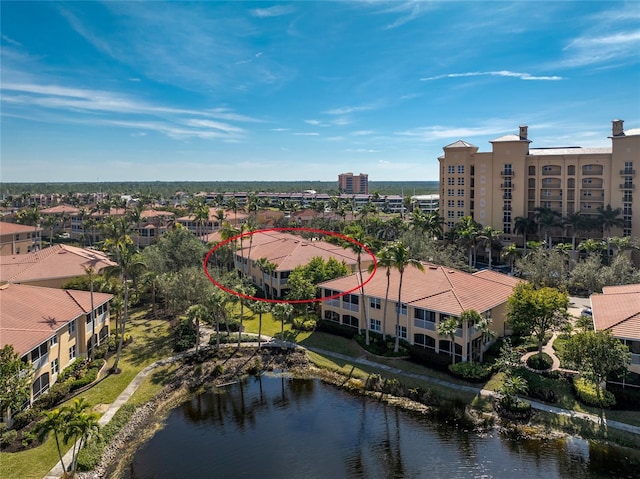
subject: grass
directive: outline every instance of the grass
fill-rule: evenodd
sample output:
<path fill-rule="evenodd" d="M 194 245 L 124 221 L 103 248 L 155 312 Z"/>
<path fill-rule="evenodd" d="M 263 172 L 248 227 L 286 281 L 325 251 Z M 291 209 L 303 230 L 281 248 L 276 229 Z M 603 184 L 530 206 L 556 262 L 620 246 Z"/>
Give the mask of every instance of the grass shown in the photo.
<path fill-rule="evenodd" d="M 95 386 L 78 396 L 84 398 L 92 405 L 112 403 L 137 374 L 142 369 L 157 360 L 172 355 L 168 321 L 145 319 L 146 310 L 133 310 L 127 325 L 127 333 L 133 337 L 133 342 L 123 349 L 119 367 L 122 373 L 108 376 Z M 40 479 L 59 461 L 55 442 L 50 438 L 42 446 L 15 453 L 3 453 L 0 462 L 0 476 L 4 479 Z M 151 395 L 155 387 L 158 391 L 161 387 L 152 383 L 153 373 L 148 379 L 150 383 L 140 394 L 139 399 L 144 399 L 143 394 Z M 113 364 L 113 357 L 108 364 Z"/>

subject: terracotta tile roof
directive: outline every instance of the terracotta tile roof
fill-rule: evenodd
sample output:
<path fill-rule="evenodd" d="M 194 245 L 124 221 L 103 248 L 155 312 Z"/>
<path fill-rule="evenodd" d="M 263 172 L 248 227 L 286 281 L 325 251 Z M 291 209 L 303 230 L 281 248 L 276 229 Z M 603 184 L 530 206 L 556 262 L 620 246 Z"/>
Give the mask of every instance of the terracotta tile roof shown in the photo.
<path fill-rule="evenodd" d="M 167 217 L 171 217 L 175 216 L 174 213 L 168 211 L 156 210 L 143 210 L 141 213 L 141 218 L 146 219 L 146 218 Z"/>
<path fill-rule="evenodd" d="M 63 214 L 65 213 L 71 215 L 75 215 L 80 213 L 80 209 L 70 205 L 63 204 L 40 210 L 40 214 Z"/>
<path fill-rule="evenodd" d="M 57 330 L 69 322 L 90 311 L 91 294 L 85 291 L 63 290 L 59 289 L 15 284 L 7 284 L 0 287 L 0 299 L 2 306 L 0 310 L 0 348 L 11 343 L 19 354 L 24 354 L 53 336 Z M 94 307 L 98 307 L 111 299 L 113 295 L 102 293 L 94 293 Z"/>
<path fill-rule="evenodd" d="M 472 274 L 475 276 L 481 277 L 488 280 L 497 282 L 501 284 L 509 286 L 514 287 L 523 280 L 521 279 L 491 270 L 482 270 Z"/>
<path fill-rule="evenodd" d="M 103 252 L 66 245 L 59 244 L 38 251 L 20 255 L 12 255 L 0 256 L 0 281 L 6 281 L 14 283 L 51 279 L 70 278 L 85 275 L 84 266 L 91 266 L 97 271 L 114 264 Z"/>
<path fill-rule="evenodd" d="M 615 286 L 603 288 L 604 294 L 594 294 L 590 297 L 592 308 L 594 327 L 595 330 L 610 330 L 614 336 L 622 338 L 640 340 L 640 284 L 633 285 Z"/>
<path fill-rule="evenodd" d="M 25 233 L 34 232 L 34 226 L 29 225 L 25 225 L 0 221 L 0 235 L 14 234 L 19 233 Z M 37 230 L 42 231 L 42 228 L 37 228 Z"/>
<path fill-rule="evenodd" d="M 324 241 L 312 241 L 289 233 L 272 231 L 266 231 L 252 234 L 253 240 L 251 246 L 251 259 L 257 259 L 263 257 L 278 265 L 277 271 L 291 271 L 297 266 L 306 264 L 313 258 L 318 256 L 326 260 L 332 257 L 340 261 L 344 260 L 347 265 L 355 265 L 358 257 L 352 251 Z M 249 254 L 249 238 L 245 236 L 243 240 L 242 251 L 245 256 Z"/>
<path fill-rule="evenodd" d="M 408 267 L 403 274 L 402 302 L 418 307 L 456 316 L 465 310 L 473 309 L 479 312 L 484 312 L 505 302 L 512 293 L 513 288 L 511 280 L 498 281 L 494 275 L 507 276 L 493 271 L 492 279 L 441 266 L 423 262 L 424 272 L 414 267 Z M 365 295 L 384 299 L 386 290 L 386 270 L 379 268 L 375 275 L 365 287 Z M 320 286 L 340 291 L 346 291 L 357 287 L 359 283 L 356 274 L 323 283 Z M 389 299 L 396 302 L 400 276 L 396 269 L 392 269 L 390 279 Z M 365 280 L 368 276 L 364 274 Z"/>

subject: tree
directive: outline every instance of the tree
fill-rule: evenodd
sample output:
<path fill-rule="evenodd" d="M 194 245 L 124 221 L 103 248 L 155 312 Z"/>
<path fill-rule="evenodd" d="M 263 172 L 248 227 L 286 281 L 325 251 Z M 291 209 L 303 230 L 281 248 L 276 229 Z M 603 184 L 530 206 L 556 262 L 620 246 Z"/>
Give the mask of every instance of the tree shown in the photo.
<path fill-rule="evenodd" d="M 452 364 L 456 363 L 455 362 L 455 335 L 458 328 L 458 319 L 450 317 L 445 320 L 439 323 L 437 329 L 438 334 L 442 336 L 448 337 L 450 341 L 450 351 L 452 359 Z"/>
<path fill-rule="evenodd" d="M 456 225 L 454 231 L 454 235 L 456 239 L 456 242 L 463 246 L 467 250 L 468 254 L 469 268 L 473 267 L 475 263 L 474 258 L 475 242 L 480 230 L 480 225 L 470 216 L 465 216 Z"/>
<path fill-rule="evenodd" d="M 190 306 L 187 310 L 187 317 L 190 321 L 194 323 L 196 327 L 196 336 L 195 353 L 197 354 L 199 350 L 200 342 L 200 325 L 201 321 L 205 321 L 209 318 L 210 312 L 204 305 L 198 304 Z"/>
<path fill-rule="evenodd" d="M 206 248 L 198 238 L 186 228 L 179 225 L 175 229 L 166 233 L 159 239 L 157 243 L 144 249 L 142 254 L 145 262 L 150 270 L 156 273 L 177 272 L 185 268 L 194 267 L 202 267 L 202 263 L 207 251 Z"/>
<path fill-rule="evenodd" d="M 596 395 L 600 403 L 602 390 L 609 375 L 615 372 L 626 371 L 630 363 L 631 354 L 628 348 L 619 340 L 611 335 L 609 330 L 599 331 L 585 331 L 572 335 L 566 344 L 565 357 L 576 365 L 577 369 L 584 378 L 594 383 L 596 387 Z"/>
<path fill-rule="evenodd" d="M 90 265 L 83 265 L 83 270 L 88 277 L 90 285 L 90 304 L 91 310 L 90 314 L 91 322 L 91 335 L 90 342 L 89 359 L 92 360 L 94 356 L 95 346 L 95 320 L 94 297 L 94 279 L 95 271 L 94 267 Z"/>
<path fill-rule="evenodd" d="M 37 242 L 36 237 L 37 233 L 37 229 L 41 218 L 40 211 L 37 206 L 33 206 L 28 208 L 21 211 L 17 214 L 17 218 L 19 223 L 33 226 L 34 228 L 33 238 L 34 250 L 35 252 L 37 249 Z"/>
<path fill-rule="evenodd" d="M 460 318 L 462 325 L 467 327 L 468 330 L 475 325 L 478 331 L 482 332 L 480 351 L 480 362 L 482 362 L 483 348 L 486 338 L 492 336 L 496 336 L 490 328 L 492 319 L 481 316 L 480 313 L 473 309 L 462 311 Z M 469 338 L 469 342 L 471 342 L 471 338 Z M 471 354 L 471 358 L 473 358 L 473 354 Z"/>
<path fill-rule="evenodd" d="M 551 240 L 549 233 L 553 228 L 561 226 L 561 216 L 559 212 L 548 207 L 536 207 L 534 210 L 534 220 L 538 228 L 538 237 L 544 236 L 544 242 L 547 248 L 551 248 Z"/>
<path fill-rule="evenodd" d="M 145 267 L 145 266 L 138 254 L 134 244 L 129 236 L 126 235 L 115 241 L 111 239 L 105 240 L 105 248 L 109 255 L 116 265 L 105 268 L 105 274 L 108 276 L 119 275 L 122 284 L 123 298 L 123 314 L 121 324 L 120 337 L 118 343 L 116 357 L 112 370 L 117 373 L 122 348 L 128 312 L 129 291 L 128 282 L 137 272 Z"/>
<path fill-rule="evenodd" d="M 9 410 L 10 412 L 19 410 L 30 398 L 30 392 L 32 376 L 32 370 L 29 364 L 23 362 L 17 352 L 15 352 L 13 345 L 9 344 L 0 349 L 0 416 Z"/>
<path fill-rule="evenodd" d="M 425 271 L 423 265 L 417 260 L 411 258 L 408 248 L 401 242 L 394 242 L 389 248 L 389 253 L 392 259 L 392 264 L 394 269 L 398 270 L 400 277 L 398 291 L 398 299 L 396 307 L 396 317 L 395 340 L 394 351 L 396 354 L 399 350 L 400 328 L 400 312 L 402 304 L 402 291 L 403 277 L 406 267 L 409 266 L 415 267 L 421 271 Z"/>
<path fill-rule="evenodd" d="M 362 253 L 367 253 L 364 244 L 366 241 L 364 230 L 359 227 L 354 227 L 345 232 L 352 240 L 345 244 L 346 247 L 356 254 L 356 261 L 357 273 L 359 277 L 360 291 L 360 300 L 362 307 L 363 320 L 365 329 L 365 343 L 368 347 L 370 340 L 369 330 L 370 326 L 367 316 L 367 309 L 365 306 L 365 300 L 364 281 L 362 271 L 361 259 Z"/>
<path fill-rule="evenodd" d="M 294 308 L 291 304 L 287 303 L 278 303 L 273 306 L 272 312 L 275 318 L 281 321 L 281 332 L 280 339 L 284 341 L 284 325 L 285 321 L 290 319 L 293 313 Z"/>
<path fill-rule="evenodd" d="M 57 408 L 52 411 L 44 411 L 44 419 L 37 423 L 34 428 L 34 432 L 40 442 L 44 442 L 49 433 L 53 432 L 59 458 L 63 471 L 65 471 L 65 477 L 67 469 L 64 463 L 61 441 L 63 438 L 65 428 L 67 421 L 67 416 L 65 408 Z"/>
<path fill-rule="evenodd" d="M 515 261 L 515 270 L 517 274 L 532 283 L 537 287 L 550 287 L 561 288 L 565 286 L 568 278 L 568 271 L 566 259 L 562 253 L 556 249 L 548 249 L 538 248 L 528 252 L 526 256 Z"/>
<path fill-rule="evenodd" d="M 582 214 L 578 212 L 569 213 L 566 217 L 562 219 L 562 223 L 564 227 L 568 228 L 571 232 L 572 242 L 572 249 L 575 250 L 576 248 L 576 236 L 582 231 L 588 229 L 590 221 L 589 222 L 589 217 Z"/>
<path fill-rule="evenodd" d="M 535 336 L 538 342 L 538 355 L 541 361 L 544 338 L 547 332 L 565 325 L 568 319 L 568 313 L 569 299 L 566 293 L 550 287 L 545 287 L 537 289 L 530 283 L 519 283 L 515 288 L 513 293 L 508 300 L 508 318 L 515 331 L 523 334 Z"/>
<path fill-rule="evenodd" d="M 526 393 L 528 389 L 528 385 L 526 380 L 519 376 L 508 376 L 505 380 L 498 392 L 499 392 L 503 395 L 500 401 L 502 405 L 510 409 L 516 406 L 519 400 L 518 394 Z"/>
<path fill-rule="evenodd" d="M 383 311 L 382 330 L 382 335 L 383 343 L 386 343 L 386 323 L 387 309 L 390 285 L 391 268 L 393 267 L 393 259 L 388 247 L 385 247 L 377 255 L 377 266 L 385 269 L 386 281 L 386 287 Z M 368 269 L 369 274 L 374 272 L 375 265 L 371 264 Z"/>
<path fill-rule="evenodd" d="M 488 269 L 491 269 L 492 265 L 492 259 L 493 243 L 504 233 L 500 230 L 497 230 L 490 226 L 487 226 L 478 232 L 478 238 L 484 240 L 489 257 L 488 260 Z"/>
<path fill-rule="evenodd" d="M 262 330 L 262 320 L 263 314 L 269 313 L 271 310 L 271 305 L 264 301 L 256 301 L 252 307 L 254 314 L 258 313 L 259 319 L 258 344 L 259 348 L 262 340 L 261 336 Z"/>
<path fill-rule="evenodd" d="M 516 235 L 523 235 L 523 242 L 525 253 L 527 248 L 527 236 L 536 233 L 536 223 L 532 218 L 519 216 L 515 218 L 514 223 L 514 230 L 513 230 Z"/>
<path fill-rule="evenodd" d="M 271 299 L 274 299 L 275 297 L 273 285 L 273 275 L 277 269 L 278 265 L 274 263 L 269 261 L 266 257 L 260 257 L 256 262 L 256 264 L 260 270 L 263 274 L 264 277 L 265 273 L 269 278 L 269 286 Z"/>

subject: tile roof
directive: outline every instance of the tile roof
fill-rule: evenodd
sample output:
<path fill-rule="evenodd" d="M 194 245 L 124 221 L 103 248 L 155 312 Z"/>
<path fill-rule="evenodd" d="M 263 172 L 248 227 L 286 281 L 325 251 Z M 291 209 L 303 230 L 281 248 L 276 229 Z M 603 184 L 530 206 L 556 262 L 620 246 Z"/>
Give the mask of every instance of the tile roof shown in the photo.
<path fill-rule="evenodd" d="M 522 140 L 519 135 L 511 134 L 509 135 L 505 135 L 503 136 L 490 141 L 491 143 L 498 142 L 502 142 L 521 141 L 528 141 L 526 140 Z"/>
<path fill-rule="evenodd" d="M 0 256 L 0 281 L 6 281 L 14 283 L 51 279 L 70 278 L 85 275 L 84 266 L 92 266 L 97 271 L 114 264 L 105 253 L 95 250 L 82 248 L 61 244 L 57 244 L 39 251 L 18 255 L 10 255 Z"/>
<path fill-rule="evenodd" d="M 473 148 L 477 148 L 476 146 L 463 140 L 459 140 L 455 142 L 444 147 L 445 149 L 450 148 L 469 148 L 469 147 Z"/>
<path fill-rule="evenodd" d="M 473 273 L 474 276 L 478 276 L 491 281 L 494 281 L 507 286 L 514 287 L 523 280 L 516 277 L 500 273 L 496 271 L 491 270 L 487 270 L 483 270 Z"/>
<path fill-rule="evenodd" d="M 594 294 L 590 297 L 592 308 L 594 327 L 595 330 L 610 330 L 614 336 L 622 338 L 640 340 L 640 283 L 635 285 L 613 286 L 603 288 L 603 294 Z"/>
<path fill-rule="evenodd" d="M 305 265 L 313 258 L 318 256 L 326 260 L 332 257 L 340 261 L 344 260 L 347 265 L 356 265 L 358 256 L 350 250 L 334 244 L 319 240 L 309 240 L 289 233 L 274 231 L 262 231 L 251 235 L 253 239 L 251 245 L 251 259 L 257 259 L 263 257 L 278 265 L 277 271 L 289 271 L 300 265 Z M 245 236 L 243 240 L 242 250 L 245 255 L 249 254 L 249 237 Z M 367 261 L 363 258 L 363 262 Z"/>
<path fill-rule="evenodd" d="M 166 217 L 171 217 L 175 216 L 175 214 L 171 212 L 167 211 L 159 210 L 143 210 L 140 215 L 143 219 L 147 218 Z"/>
<path fill-rule="evenodd" d="M 23 233 L 34 232 L 34 226 L 29 225 L 25 225 L 0 221 L 0 235 Z M 37 230 L 42 230 L 42 228 L 37 228 Z"/>
<path fill-rule="evenodd" d="M 41 287 L 15 284 L 6 284 L 0 287 L 0 299 L 2 307 L 0 309 L 0 348 L 11 343 L 18 353 L 22 355 L 53 336 L 57 330 L 66 324 L 82 315 L 90 312 L 91 296 L 90 292 Z M 114 295 L 102 293 L 94 293 L 94 307 L 98 307 L 111 299 Z"/>
<path fill-rule="evenodd" d="M 80 214 L 80 209 L 70 205 L 62 204 L 56 206 L 40 210 L 40 214 L 62 214 L 66 213 L 71 215 Z"/>
<path fill-rule="evenodd" d="M 565 148 L 538 148 L 540 149 L 533 148 L 529 149 L 529 156 L 542 156 L 565 155 L 573 155 L 596 154 L 612 154 L 612 147 L 567 147 Z"/>
<path fill-rule="evenodd" d="M 418 307 L 447 314 L 458 316 L 462 311 L 472 309 L 482 313 L 505 302 L 513 291 L 512 279 L 497 280 L 497 276 L 507 276 L 496 272 L 489 275 L 477 275 L 429 263 L 423 263 L 424 273 L 415 267 L 408 267 L 403 274 L 402 302 Z M 387 282 L 385 270 L 378 269 L 373 278 L 365 286 L 365 295 L 381 298 L 385 297 Z M 346 291 L 357 287 L 359 283 L 356 274 L 323 283 L 320 286 L 340 291 Z M 397 270 L 392 268 L 390 278 L 390 300 L 396 300 L 400 277 Z"/>

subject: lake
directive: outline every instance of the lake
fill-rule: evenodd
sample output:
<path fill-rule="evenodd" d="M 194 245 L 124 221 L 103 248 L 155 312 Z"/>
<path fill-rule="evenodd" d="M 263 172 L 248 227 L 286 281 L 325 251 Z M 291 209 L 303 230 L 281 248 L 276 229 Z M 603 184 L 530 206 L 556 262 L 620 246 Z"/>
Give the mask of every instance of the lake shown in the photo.
<path fill-rule="evenodd" d="M 199 478 L 293 478 L 297 479 L 382 478 L 563 478 L 640 477 L 640 464 L 631 465 L 621 449 L 574 438 L 558 440 L 508 440 L 493 432 L 482 434 L 468 431 L 327 385 L 316 379 L 296 379 L 284 376 L 247 377 L 241 382 L 195 396 L 169 413 L 165 426 L 137 451 L 124 477 L 128 479 Z"/>

